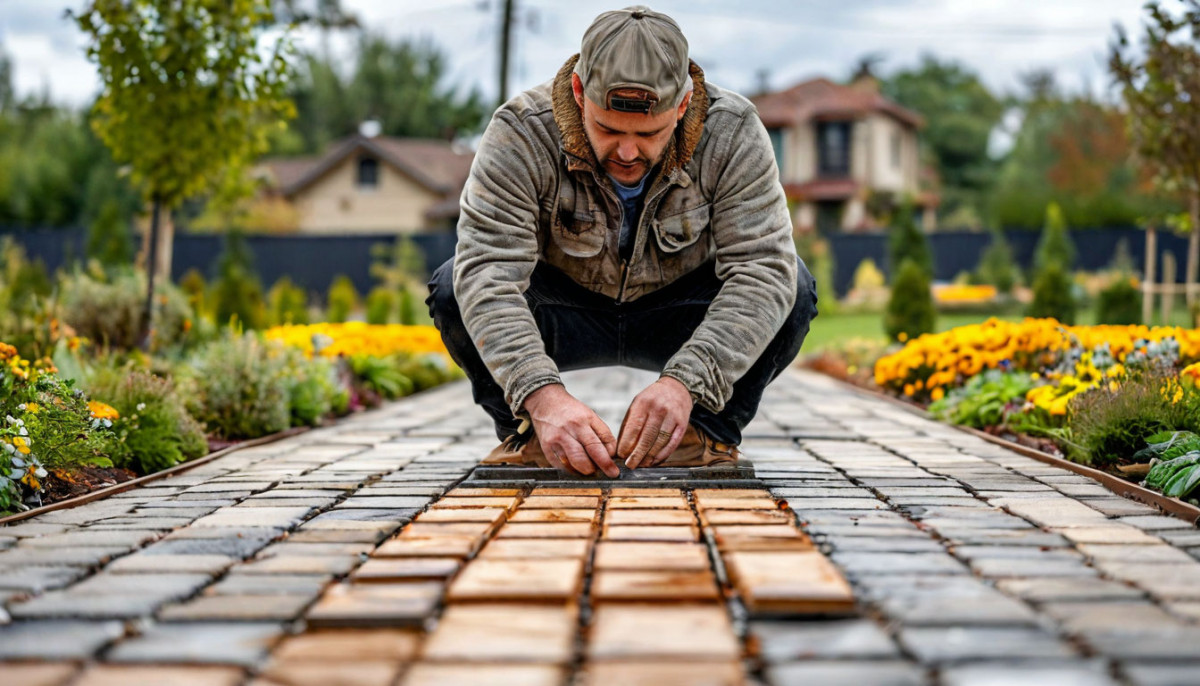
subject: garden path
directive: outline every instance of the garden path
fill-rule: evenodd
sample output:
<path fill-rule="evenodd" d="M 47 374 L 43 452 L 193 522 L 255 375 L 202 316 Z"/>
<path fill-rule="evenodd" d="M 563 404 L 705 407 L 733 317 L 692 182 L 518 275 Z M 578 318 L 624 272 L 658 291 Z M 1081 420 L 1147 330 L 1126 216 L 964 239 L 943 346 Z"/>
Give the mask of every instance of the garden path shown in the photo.
<path fill-rule="evenodd" d="M 1092 480 L 1017 454 L 809 372 L 789 370 L 772 385 L 743 445 L 754 474 L 666 470 L 628 475 L 619 482 L 547 480 L 555 475 L 474 468 L 497 439 L 463 381 L 291 438 L 233 453 L 191 470 L 96 502 L 0 527 L 0 683 L 81 685 L 534 684 L 1156 684 L 1194 683 L 1200 662 L 1200 531 L 1188 523 L 1112 494 Z M 568 372 L 566 385 L 616 429 L 627 403 L 654 375 L 627 369 Z"/>

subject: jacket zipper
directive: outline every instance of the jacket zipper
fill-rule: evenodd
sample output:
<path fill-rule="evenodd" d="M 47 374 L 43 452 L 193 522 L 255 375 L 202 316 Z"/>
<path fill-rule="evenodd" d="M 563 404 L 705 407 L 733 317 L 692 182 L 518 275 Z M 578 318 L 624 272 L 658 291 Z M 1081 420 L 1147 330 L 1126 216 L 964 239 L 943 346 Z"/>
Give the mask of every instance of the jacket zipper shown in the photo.
<path fill-rule="evenodd" d="M 653 197 L 648 196 L 643 204 L 643 210 L 637 224 L 633 229 L 632 241 L 635 249 L 638 236 L 641 230 L 641 226 L 645 218 L 647 208 L 653 200 L 670 188 L 671 182 L 666 182 Z M 622 304 L 628 276 L 629 262 L 621 257 L 621 274 L 616 302 Z M 624 222 L 624 205 L 612 190 L 608 188 L 596 178 L 597 184 L 609 197 L 619 209 L 620 217 L 620 227 Z M 618 233 L 618 255 L 620 252 L 620 242 Z"/>

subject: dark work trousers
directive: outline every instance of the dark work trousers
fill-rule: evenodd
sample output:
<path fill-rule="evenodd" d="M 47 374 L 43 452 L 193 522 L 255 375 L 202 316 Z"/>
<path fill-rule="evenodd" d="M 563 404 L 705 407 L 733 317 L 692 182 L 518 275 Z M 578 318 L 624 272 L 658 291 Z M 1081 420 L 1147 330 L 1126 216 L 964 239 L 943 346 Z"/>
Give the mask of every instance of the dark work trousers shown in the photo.
<path fill-rule="evenodd" d="M 547 352 L 562 371 L 613 365 L 620 365 L 660 372 L 700 324 L 723 282 L 716 277 L 713 263 L 706 264 L 666 286 L 631 302 L 621 303 L 583 287 L 556 268 L 539 261 L 524 295 L 541 334 Z M 714 413 L 696 404 L 689 421 L 719 442 L 740 445 L 743 429 L 754 417 L 766 387 L 795 359 L 817 312 L 815 282 L 799 257 L 798 298 L 786 321 L 755 364 L 734 384 L 732 396 L 720 413 Z M 472 385 L 474 399 L 494 420 L 498 439 L 517 433 L 519 423 L 506 403 L 504 390 L 495 381 L 464 326 L 452 285 L 453 257 L 436 269 L 428 284 L 430 294 L 426 300 L 431 315 L 453 360 L 464 370 Z"/>

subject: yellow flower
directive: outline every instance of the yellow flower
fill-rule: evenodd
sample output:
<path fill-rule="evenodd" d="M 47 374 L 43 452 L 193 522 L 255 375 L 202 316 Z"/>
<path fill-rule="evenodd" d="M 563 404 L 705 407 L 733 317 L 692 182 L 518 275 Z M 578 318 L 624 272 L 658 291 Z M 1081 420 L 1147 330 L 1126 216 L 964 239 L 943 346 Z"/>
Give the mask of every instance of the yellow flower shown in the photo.
<path fill-rule="evenodd" d="M 31 452 L 27 438 L 21 436 L 17 436 L 12 439 L 12 443 L 20 453 L 27 455 Z"/>
<path fill-rule="evenodd" d="M 102 402 L 91 400 L 88 405 L 92 417 L 96 419 L 107 419 L 114 420 L 121 417 L 116 409 Z"/>
<path fill-rule="evenodd" d="M 39 405 L 35 403 L 26 403 L 26 411 L 27 411 L 33 414 L 37 414 L 40 409 Z"/>
<path fill-rule="evenodd" d="M 936 401 L 940 400 L 944 397 L 945 393 L 944 389 L 940 387 L 937 387 L 932 390 L 931 395 L 932 400 Z"/>

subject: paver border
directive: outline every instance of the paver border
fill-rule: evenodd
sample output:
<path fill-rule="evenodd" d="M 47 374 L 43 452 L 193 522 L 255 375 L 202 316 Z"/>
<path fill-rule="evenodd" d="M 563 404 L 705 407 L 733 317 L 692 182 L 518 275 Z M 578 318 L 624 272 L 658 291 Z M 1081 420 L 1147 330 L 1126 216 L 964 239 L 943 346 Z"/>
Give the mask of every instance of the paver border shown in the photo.
<path fill-rule="evenodd" d="M 910 413 L 964 432 L 1036 460 L 1077 473 L 1097 481 L 1115 495 L 1156 507 L 1193 525 L 1200 523 L 1200 508 L 1167 496 L 1093 468 L 972 428 L 945 423 L 933 417 L 924 409 L 886 394 L 861 387 L 815 369 L 801 368 L 806 371 L 819 374 L 846 388 L 869 397 L 883 400 Z"/>
<path fill-rule="evenodd" d="M 165 478 L 182 473 L 243 449 L 261 446 L 308 432 L 315 427 L 301 426 L 253 439 L 242 441 L 199 458 L 176 465 L 167 469 L 83 494 L 78 496 L 0 518 L 0 525 L 5 525 L 50 512 L 72 508 L 84 504 Z"/>

